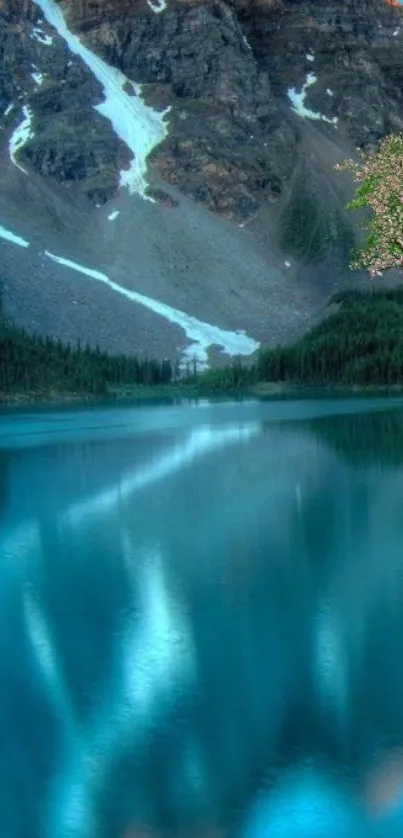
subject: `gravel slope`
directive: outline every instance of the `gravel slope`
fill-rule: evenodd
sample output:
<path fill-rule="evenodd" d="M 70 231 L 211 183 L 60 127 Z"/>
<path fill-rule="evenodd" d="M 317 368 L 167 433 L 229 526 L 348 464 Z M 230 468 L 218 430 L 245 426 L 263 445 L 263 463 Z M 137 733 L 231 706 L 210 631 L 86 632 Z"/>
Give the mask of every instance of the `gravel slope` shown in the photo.
<path fill-rule="evenodd" d="M 86 200 L 33 174 L 28 177 L 10 165 L 6 147 L 0 156 L 0 224 L 31 241 L 27 250 L 0 239 L 4 308 L 24 326 L 65 340 L 90 342 L 114 352 L 133 352 L 160 357 L 178 357 L 189 342 L 180 328 L 99 283 L 68 268 L 51 262 L 44 254 L 45 250 L 107 274 L 111 280 L 229 331 L 241 329 L 265 346 L 294 339 L 320 316 L 330 293 L 353 282 L 368 285 L 367 276 L 349 271 L 347 259 L 330 245 L 313 263 L 280 248 L 279 224 L 284 207 L 267 205 L 246 228 L 224 220 L 164 184 L 158 184 L 171 199 L 163 204 L 146 201 L 122 189 L 116 198 L 100 208 L 93 208 Z M 319 207 L 329 208 L 329 202 L 341 212 L 351 193 L 351 181 L 332 172 L 332 164 L 352 151 L 344 141 L 335 142 L 332 134 L 303 122 L 299 169 L 307 181 L 315 179 L 313 187 Z M 287 200 L 294 200 L 291 192 L 299 189 L 298 177 L 291 186 Z M 112 222 L 107 216 L 119 212 Z"/>

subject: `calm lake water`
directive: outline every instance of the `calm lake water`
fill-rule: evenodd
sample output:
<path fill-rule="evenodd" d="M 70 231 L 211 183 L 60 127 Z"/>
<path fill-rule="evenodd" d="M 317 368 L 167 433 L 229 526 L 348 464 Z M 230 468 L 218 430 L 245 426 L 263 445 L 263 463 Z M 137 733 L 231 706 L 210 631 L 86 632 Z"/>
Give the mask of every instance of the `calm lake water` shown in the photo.
<path fill-rule="evenodd" d="M 0 420 L 0 838 L 359 838 L 400 838 L 403 834 L 403 399 L 287 401 L 3 412 Z"/>

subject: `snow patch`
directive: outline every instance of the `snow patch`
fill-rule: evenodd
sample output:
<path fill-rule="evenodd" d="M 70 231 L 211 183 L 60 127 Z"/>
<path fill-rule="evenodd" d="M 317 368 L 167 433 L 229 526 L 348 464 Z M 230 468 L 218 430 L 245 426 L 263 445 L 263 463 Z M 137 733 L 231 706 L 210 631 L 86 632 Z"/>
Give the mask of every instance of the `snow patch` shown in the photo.
<path fill-rule="evenodd" d="M 24 119 L 17 128 L 13 132 L 9 141 L 9 152 L 12 163 L 24 173 L 28 174 L 25 168 L 18 163 L 16 156 L 18 152 L 28 141 L 34 137 L 34 133 L 31 128 L 33 116 L 32 110 L 28 106 L 24 106 L 23 111 Z"/>
<path fill-rule="evenodd" d="M 286 262 L 284 263 L 287 268 L 288 268 L 292 265 L 291 264 L 289 261 L 284 261 Z"/>
<path fill-rule="evenodd" d="M 306 59 L 310 61 L 310 62 L 314 61 L 315 57 L 313 53 L 311 52 L 306 54 Z"/>
<path fill-rule="evenodd" d="M 108 220 L 112 221 L 116 219 L 119 216 L 120 212 L 119 210 L 113 210 L 108 216 Z"/>
<path fill-rule="evenodd" d="M 66 42 L 71 52 L 79 55 L 103 87 L 105 99 L 101 104 L 94 106 L 97 111 L 110 121 L 115 132 L 133 154 L 133 159 L 128 169 L 121 172 L 119 185 L 128 187 L 130 193 L 137 193 L 146 198 L 147 181 L 146 183 L 147 158 L 151 151 L 166 137 L 168 128 L 165 119 L 169 108 L 162 112 L 158 112 L 147 106 L 141 98 L 141 87 L 132 82 L 116 68 L 110 66 L 81 43 L 80 39 L 68 30 L 61 10 L 54 0 L 35 0 L 49 23 Z M 129 85 L 132 92 L 126 92 Z"/>
<path fill-rule="evenodd" d="M 332 91 L 330 91 L 332 90 L 328 88 L 327 87 L 326 92 L 329 96 L 333 96 L 334 95 Z"/>
<path fill-rule="evenodd" d="M 42 84 L 44 80 L 44 76 L 42 73 L 38 72 L 33 72 L 32 71 L 31 76 L 34 81 L 38 86 L 42 85 Z"/>
<path fill-rule="evenodd" d="M 157 300 L 148 297 L 124 287 L 113 281 L 104 273 L 81 265 L 75 262 L 45 251 L 46 256 L 58 263 L 106 284 L 113 290 L 130 300 L 143 306 L 183 329 L 187 338 L 191 341 L 191 345 L 184 350 L 182 358 L 184 367 L 193 360 L 197 361 L 199 369 L 208 369 L 208 348 L 214 345 L 222 347 L 223 352 L 231 356 L 250 355 L 260 347 L 260 343 L 248 336 L 242 330 L 234 331 L 225 330 L 204 322 L 180 310 L 175 309 Z"/>
<path fill-rule="evenodd" d="M 41 43 L 47 45 L 52 45 L 53 43 L 53 38 L 42 31 L 42 29 L 38 27 L 34 27 L 33 29 L 33 33 L 31 37 L 37 40 Z"/>
<path fill-rule="evenodd" d="M 165 10 L 167 8 L 167 4 L 166 0 L 155 0 L 155 2 L 152 2 L 152 0 L 147 0 L 148 4 L 148 5 L 152 11 L 158 14 Z"/>
<path fill-rule="evenodd" d="M 398 28 L 394 30 L 393 35 L 395 37 L 399 34 L 400 28 Z"/>
<path fill-rule="evenodd" d="M 319 113 L 313 111 L 305 107 L 304 101 L 308 87 L 314 84 L 317 80 L 317 76 L 313 73 L 308 73 L 306 82 L 304 84 L 300 93 L 297 93 L 296 88 L 290 88 L 287 92 L 287 94 L 292 103 L 292 109 L 301 117 L 325 121 L 332 124 L 337 124 L 338 120 L 338 117 L 329 118 Z"/>
<path fill-rule="evenodd" d="M 247 38 L 243 33 L 242 35 L 242 40 L 245 46 L 250 50 L 252 49 L 252 48 Z"/>
<path fill-rule="evenodd" d="M 21 237 L 17 235 L 0 225 L 0 237 L 20 246 L 25 247 L 29 247 L 30 243 Z"/>
<path fill-rule="evenodd" d="M 7 107 L 5 111 L 4 112 L 4 116 L 8 116 L 13 109 L 14 107 L 13 103 L 10 103 Z"/>

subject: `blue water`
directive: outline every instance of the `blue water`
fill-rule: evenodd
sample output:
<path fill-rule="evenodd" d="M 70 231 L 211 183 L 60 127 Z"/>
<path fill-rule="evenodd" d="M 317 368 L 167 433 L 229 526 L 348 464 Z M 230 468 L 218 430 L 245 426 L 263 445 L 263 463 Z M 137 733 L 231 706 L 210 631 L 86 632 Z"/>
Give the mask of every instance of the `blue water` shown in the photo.
<path fill-rule="evenodd" d="M 403 400 L 338 399 L 293 401 L 22 411 L 0 413 L 0 825 L 3 838 L 222 838 L 401 838 L 403 831 Z"/>

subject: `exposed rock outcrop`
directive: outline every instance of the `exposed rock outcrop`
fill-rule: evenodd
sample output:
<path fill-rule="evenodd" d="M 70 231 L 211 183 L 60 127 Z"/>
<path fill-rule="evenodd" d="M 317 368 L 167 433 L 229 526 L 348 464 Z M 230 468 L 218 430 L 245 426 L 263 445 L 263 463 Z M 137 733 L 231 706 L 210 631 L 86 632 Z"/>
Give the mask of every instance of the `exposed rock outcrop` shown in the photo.
<path fill-rule="evenodd" d="M 307 94 L 307 102 L 312 109 L 338 118 L 341 126 L 358 147 L 373 147 L 386 133 L 403 128 L 403 97 L 401 86 L 403 67 L 402 47 L 403 35 L 403 14 L 397 9 L 389 8 L 380 0 L 347 0 L 341 5 L 331 0 L 319 3 L 309 0 L 283 0 L 280 12 L 270 15 L 252 14 L 248 7 L 241 12 L 241 19 L 258 65 L 268 73 L 274 93 L 283 96 L 287 87 L 299 87 L 307 73 L 313 71 L 317 78 Z"/>
<path fill-rule="evenodd" d="M 401 13 L 378 0 L 345 0 L 342 8 L 332 0 L 319 4 L 313 0 L 227 0 L 206 0 L 169 0 L 161 13 L 153 11 L 159 5 L 139 0 L 65 0 L 60 3 L 68 23 L 85 41 L 88 46 L 132 80 L 143 85 L 144 98 L 158 109 L 171 105 L 168 138 L 151 154 L 151 170 L 218 213 L 240 221 L 252 217 L 266 201 L 277 201 L 292 177 L 298 154 L 300 118 L 293 113 L 287 92 L 290 87 L 300 91 L 310 71 L 317 78 L 306 93 L 306 105 L 331 120 L 337 118 L 337 127 L 320 121 L 323 132 L 344 132 L 357 146 L 372 147 L 388 132 L 403 129 L 403 62 Z M 68 185 L 79 185 L 95 203 L 106 201 L 116 192 L 120 169 L 129 164 L 129 152 L 94 106 L 104 98 L 101 87 L 81 60 L 68 52 L 60 37 L 53 35 L 46 23 L 36 26 L 41 17 L 38 7 L 27 0 L 3 0 L 0 16 L 0 48 L 1 52 L 0 105 L 29 101 L 34 113 L 35 135 L 20 152 L 20 158 L 45 175 Z M 15 108 L 2 123 L 7 133 L 18 117 Z M 33 78 L 33 72 L 44 76 L 40 86 Z"/>
<path fill-rule="evenodd" d="M 79 184 L 85 193 L 96 202 L 108 200 L 117 191 L 119 167 L 126 166 L 131 155 L 115 135 L 106 121 L 91 105 L 103 100 L 102 88 L 84 63 L 69 53 L 64 44 L 43 21 L 38 9 L 33 3 L 11 0 L 0 13 L 0 110 L 3 114 L 1 127 L 9 140 L 22 122 L 22 106 L 28 105 L 32 114 L 32 135 L 17 153 L 18 161 L 24 167 L 30 166 L 46 178 L 53 178 L 69 187 Z"/>

